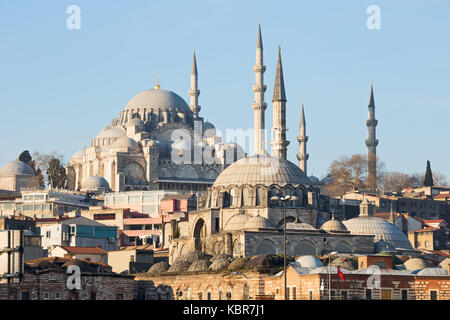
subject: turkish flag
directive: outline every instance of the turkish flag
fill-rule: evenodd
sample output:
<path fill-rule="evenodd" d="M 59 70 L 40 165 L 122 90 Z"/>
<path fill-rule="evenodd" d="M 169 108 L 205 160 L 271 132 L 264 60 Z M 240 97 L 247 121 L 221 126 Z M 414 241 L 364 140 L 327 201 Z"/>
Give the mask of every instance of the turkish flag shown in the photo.
<path fill-rule="evenodd" d="M 338 266 L 338 274 L 341 279 L 345 282 L 346 281 L 344 276 L 342 272 L 340 270 Z"/>

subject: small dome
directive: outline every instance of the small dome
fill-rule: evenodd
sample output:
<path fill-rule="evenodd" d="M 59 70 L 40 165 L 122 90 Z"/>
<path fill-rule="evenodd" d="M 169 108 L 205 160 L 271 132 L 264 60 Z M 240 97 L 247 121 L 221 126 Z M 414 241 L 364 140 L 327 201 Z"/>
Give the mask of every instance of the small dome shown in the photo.
<path fill-rule="evenodd" d="M 189 268 L 191 264 L 191 262 L 184 260 L 178 260 L 173 263 L 168 270 L 168 272 L 178 272 L 187 271 Z"/>
<path fill-rule="evenodd" d="M 109 184 L 108 184 L 107 180 L 102 177 L 96 176 L 92 176 L 83 181 L 81 190 L 91 191 L 98 190 L 109 190 L 110 188 Z"/>
<path fill-rule="evenodd" d="M 384 219 L 372 216 L 359 216 L 343 222 L 347 229 L 351 234 L 368 235 L 375 235 L 374 243 L 375 242 L 382 240 L 387 242 L 393 245 L 397 249 L 407 249 L 411 250 L 413 249 L 409 240 L 407 236 L 403 233 L 401 229 L 395 225 Z M 367 198 L 363 202 L 367 202 Z"/>
<path fill-rule="evenodd" d="M 157 263 L 156 263 L 149 268 L 148 273 L 161 273 L 166 271 L 169 269 L 169 265 L 165 261 L 161 261 Z"/>
<path fill-rule="evenodd" d="M 300 267 L 305 268 L 316 268 L 323 267 L 323 263 L 317 258 L 311 255 L 307 255 L 299 257 L 296 260 L 296 262 L 300 264 Z"/>
<path fill-rule="evenodd" d="M 344 224 L 340 221 L 335 219 L 334 216 L 333 216 L 331 220 L 326 221 L 321 227 L 320 229 L 321 229 L 327 232 L 348 232 L 348 231 Z"/>
<path fill-rule="evenodd" d="M 309 176 L 310 181 L 313 183 L 319 183 L 320 181 L 317 177 L 313 176 Z"/>
<path fill-rule="evenodd" d="M 78 150 L 78 151 L 74 153 L 71 159 L 73 160 L 78 159 L 82 159 L 84 155 L 84 150 L 82 149 L 83 150 Z"/>
<path fill-rule="evenodd" d="M 420 258 L 414 258 L 404 262 L 404 264 L 407 270 L 413 270 L 411 271 L 417 270 L 424 269 L 428 267 L 426 262 L 424 259 Z"/>
<path fill-rule="evenodd" d="M 230 264 L 230 262 L 226 259 L 222 259 L 218 258 L 220 259 L 215 259 L 213 263 L 209 266 L 209 270 L 215 271 L 219 271 L 228 268 L 228 267 Z"/>
<path fill-rule="evenodd" d="M 213 187 L 235 185 L 239 186 L 248 184 L 254 186 L 260 184 L 266 186 L 274 184 L 281 186 L 289 184 L 296 185 L 311 185 L 311 181 L 309 179 L 299 167 L 287 160 L 279 158 L 276 158 L 266 154 L 258 154 L 238 160 L 225 169 L 214 182 Z"/>
<path fill-rule="evenodd" d="M 146 90 L 138 94 L 131 99 L 124 110 L 132 110 L 135 112 L 139 110 L 144 108 L 163 109 L 168 108 L 186 112 L 192 115 L 192 112 L 189 107 L 187 103 L 180 96 L 175 93 L 171 91 L 160 89 L 149 89 L 151 90 Z"/>
<path fill-rule="evenodd" d="M 249 217 L 247 214 L 236 214 L 227 221 L 224 230 L 229 231 L 239 231 L 244 229 Z"/>
<path fill-rule="evenodd" d="M 18 160 L 14 160 L 5 164 L 4 166 L 0 168 L 0 176 L 15 175 L 34 175 L 35 173 L 33 169 L 28 164 Z"/>
<path fill-rule="evenodd" d="M 115 138 L 126 137 L 126 131 L 123 129 L 119 127 L 107 127 L 103 129 L 97 137 L 98 138 Z"/>
<path fill-rule="evenodd" d="M 446 270 L 448 270 L 448 267 L 450 263 L 450 258 L 447 258 L 445 259 L 441 262 L 440 262 L 439 266 L 440 264 L 440 267 Z"/>
<path fill-rule="evenodd" d="M 244 229 L 253 229 L 268 228 L 272 228 L 272 226 L 269 220 L 263 217 L 258 214 L 257 216 L 253 216 L 247 220 L 246 225 L 245 223 Z"/>
<path fill-rule="evenodd" d="M 115 141 L 111 147 L 114 148 L 122 148 L 133 149 L 137 149 L 139 148 L 139 144 L 134 140 L 132 138 L 126 137 L 122 137 L 124 138 L 120 138 L 116 141 Z"/>
<path fill-rule="evenodd" d="M 286 229 L 289 230 L 317 230 L 317 229 L 310 225 L 306 223 L 296 222 L 288 222 L 286 225 Z M 283 223 L 280 227 L 280 229 L 282 229 L 284 228 L 284 224 Z"/>
<path fill-rule="evenodd" d="M 418 276 L 447 276 L 448 274 L 447 270 L 443 269 L 439 267 L 430 267 L 422 270 L 417 273 Z"/>
<path fill-rule="evenodd" d="M 189 271 L 193 272 L 200 271 L 207 271 L 211 263 L 208 260 L 204 259 L 200 259 L 198 260 L 193 261 L 188 270 Z"/>

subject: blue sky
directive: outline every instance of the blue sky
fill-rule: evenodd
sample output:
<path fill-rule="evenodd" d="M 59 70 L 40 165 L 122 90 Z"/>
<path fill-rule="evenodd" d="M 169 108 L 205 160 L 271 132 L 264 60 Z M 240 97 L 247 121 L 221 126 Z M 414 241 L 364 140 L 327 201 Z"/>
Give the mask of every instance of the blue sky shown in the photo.
<path fill-rule="evenodd" d="M 0 165 L 12 160 L 24 149 L 46 152 L 57 149 L 69 160 L 73 153 L 82 148 L 116 117 L 134 95 L 154 86 L 157 73 L 162 88 L 176 92 L 188 101 L 189 79 L 193 48 L 196 48 L 199 77 L 201 115 L 224 131 L 228 128 L 250 128 L 253 124 L 253 70 L 258 18 L 262 25 L 266 72 L 267 129 L 272 126 L 272 97 L 277 55 L 277 45 L 281 45 L 287 98 L 288 138 L 291 142 L 287 158 L 296 163 L 298 125 L 301 101 L 305 103 L 309 152 L 308 173 L 320 177 L 325 175 L 332 160 L 340 156 L 365 152 L 367 106 L 369 101 L 370 81 L 374 80 L 379 157 L 385 162 L 387 170 L 412 173 L 423 171 L 427 160 L 431 161 L 432 169 L 450 176 L 450 37 L 450 1 L 380 1 L 199 1 L 26 1 L 0 0 L 0 101 L 2 120 L 0 128 Z M 66 29 L 67 7 L 74 4 L 81 8 L 81 30 Z M 368 5 L 378 5 L 381 10 L 381 30 L 369 30 L 366 26 Z"/>

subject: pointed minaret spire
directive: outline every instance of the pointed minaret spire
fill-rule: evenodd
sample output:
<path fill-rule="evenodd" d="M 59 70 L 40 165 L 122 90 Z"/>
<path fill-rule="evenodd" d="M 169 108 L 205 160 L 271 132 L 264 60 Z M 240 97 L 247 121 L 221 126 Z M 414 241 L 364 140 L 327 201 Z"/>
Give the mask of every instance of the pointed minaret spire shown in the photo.
<path fill-rule="evenodd" d="M 378 122 L 375 118 L 375 107 L 373 89 L 373 81 L 372 81 L 370 94 L 370 98 L 368 108 L 368 120 L 366 121 L 366 125 L 368 129 L 368 138 L 365 142 L 367 149 L 368 171 L 368 179 L 367 177 L 368 184 L 368 188 L 371 190 L 376 191 L 377 187 L 377 168 L 376 164 L 377 160 L 376 152 L 376 148 L 378 144 L 378 140 L 376 138 L 376 127 Z"/>
<path fill-rule="evenodd" d="M 256 62 L 253 68 L 255 75 L 255 83 L 252 87 L 254 94 L 254 102 L 252 105 L 254 112 L 254 134 L 255 154 L 261 154 L 265 153 L 265 112 L 267 105 L 264 101 L 264 93 L 266 90 L 266 85 L 264 85 L 264 74 L 266 67 L 263 63 L 263 48 L 260 23 L 258 26 L 258 31 L 256 49 Z"/>
<path fill-rule="evenodd" d="M 287 102 L 286 98 L 282 65 L 281 58 L 281 49 L 279 46 L 278 51 L 278 61 L 277 66 L 275 83 L 273 97 L 273 121 L 272 134 L 273 138 L 271 142 L 272 148 L 272 156 L 280 158 L 287 159 L 287 146 L 289 145 L 289 141 L 286 140 L 286 102 Z"/>
<path fill-rule="evenodd" d="M 191 89 L 189 90 L 190 100 L 190 108 L 194 115 L 194 119 L 198 119 L 198 114 L 201 108 L 198 104 L 198 97 L 200 93 L 200 90 L 198 90 L 198 75 L 196 59 L 195 50 L 194 50 L 192 66 L 190 78 L 191 78 Z"/>
<path fill-rule="evenodd" d="M 279 45 L 278 50 L 278 59 L 277 66 L 275 83 L 273 97 L 273 101 L 286 101 L 285 89 L 284 84 L 284 80 L 282 64 L 281 59 L 281 49 Z"/>
<path fill-rule="evenodd" d="M 307 147 L 306 145 L 308 140 L 308 136 L 306 136 L 306 124 L 304 111 L 304 107 L 303 102 L 301 107 L 300 126 L 300 133 L 297 139 L 299 142 L 299 153 L 297 154 L 297 158 L 299 161 L 299 166 L 302 171 L 307 175 L 307 161 L 309 158 L 309 154 L 307 154 Z"/>

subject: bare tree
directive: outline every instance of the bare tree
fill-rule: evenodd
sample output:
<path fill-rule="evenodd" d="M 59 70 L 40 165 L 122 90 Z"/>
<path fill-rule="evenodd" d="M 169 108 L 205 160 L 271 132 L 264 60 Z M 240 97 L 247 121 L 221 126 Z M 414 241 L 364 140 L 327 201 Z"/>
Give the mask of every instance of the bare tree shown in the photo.
<path fill-rule="evenodd" d="M 383 178 L 382 187 L 383 192 L 401 192 L 404 188 L 413 187 L 416 185 L 418 180 L 415 176 L 399 172 L 386 172 Z"/>
<path fill-rule="evenodd" d="M 331 196 L 340 196 L 349 191 L 364 189 L 368 187 L 367 183 L 368 165 L 367 156 L 364 154 L 355 154 L 349 157 L 347 156 L 341 156 L 338 160 L 334 160 L 331 164 L 329 170 L 329 174 L 332 180 L 332 183 L 323 188 L 324 192 L 325 193 Z M 384 163 L 377 159 L 376 163 L 377 165 L 377 178 L 379 184 L 383 181 L 384 173 Z"/>
<path fill-rule="evenodd" d="M 44 153 L 34 152 L 33 157 L 36 162 L 36 167 L 46 174 L 46 180 L 48 184 L 51 188 L 64 188 L 66 184 L 67 177 L 66 176 L 64 161 L 64 156 L 57 151 L 52 151 L 48 153 Z"/>

